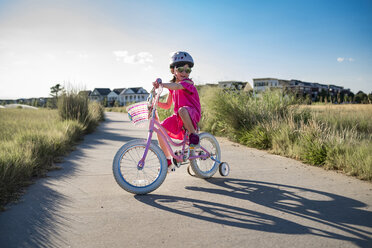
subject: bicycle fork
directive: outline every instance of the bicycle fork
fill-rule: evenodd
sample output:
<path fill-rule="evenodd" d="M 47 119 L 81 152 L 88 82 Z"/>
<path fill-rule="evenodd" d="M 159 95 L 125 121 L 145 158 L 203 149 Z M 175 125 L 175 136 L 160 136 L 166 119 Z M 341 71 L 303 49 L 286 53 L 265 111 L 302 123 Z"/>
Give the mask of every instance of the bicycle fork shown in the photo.
<path fill-rule="evenodd" d="M 138 161 L 137 168 L 138 170 L 142 170 L 144 168 L 146 156 L 147 156 L 148 152 L 150 146 L 153 133 L 153 128 L 154 127 L 150 128 L 148 136 L 147 142 L 143 156 L 139 162 Z"/>

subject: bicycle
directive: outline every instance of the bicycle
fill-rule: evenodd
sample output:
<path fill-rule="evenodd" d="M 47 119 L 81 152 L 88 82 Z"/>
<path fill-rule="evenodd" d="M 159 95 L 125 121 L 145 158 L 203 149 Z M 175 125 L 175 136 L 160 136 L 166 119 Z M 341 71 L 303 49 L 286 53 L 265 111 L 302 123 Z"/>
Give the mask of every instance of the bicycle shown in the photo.
<path fill-rule="evenodd" d="M 137 126 L 149 121 L 149 130 L 147 140 L 139 139 L 132 140 L 121 147 L 117 152 L 113 161 L 113 172 L 116 182 L 125 190 L 131 193 L 140 195 L 149 193 L 157 189 L 162 184 L 166 177 L 168 172 L 168 165 L 164 153 L 159 146 L 151 141 L 154 132 L 163 137 L 166 142 L 167 148 L 171 153 L 175 167 L 179 167 L 184 164 L 190 163 L 187 170 L 190 175 L 205 179 L 211 177 L 219 170 L 221 176 L 228 176 L 230 168 L 227 162 L 220 162 L 221 156 L 221 150 L 218 142 L 212 134 L 204 132 L 199 135 L 200 141 L 200 145 L 196 147 L 188 147 L 188 135 L 187 130 L 182 142 L 175 142 L 170 138 L 165 130 L 157 119 L 157 104 L 163 89 L 161 85 L 157 90 L 153 87 L 146 102 L 137 103 L 127 107 L 129 119 Z M 171 145 L 177 147 L 181 147 L 181 150 L 173 151 Z"/>

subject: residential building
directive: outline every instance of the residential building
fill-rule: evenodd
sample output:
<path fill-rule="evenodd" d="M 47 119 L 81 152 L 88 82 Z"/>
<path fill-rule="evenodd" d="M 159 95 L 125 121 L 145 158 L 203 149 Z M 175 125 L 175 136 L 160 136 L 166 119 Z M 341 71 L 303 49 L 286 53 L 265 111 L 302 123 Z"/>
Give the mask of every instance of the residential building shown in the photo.
<path fill-rule="evenodd" d="M 125 89 L 120 93 L 118 99 L 119 99 L 119 103 L 122 107 L 131 103 L 145 101 L 149 95 L 149 94 L 146 90 L 141 87 L 138 87 L 134 88 L 129 88 Z"/>
<path fill-rule="evenodd" d="M 290 91 L 294 93 L 298 96 L 304 96 L 309 95 L 314 102 L 321 97 L 336 97 L 339 95 L 350 95 L 350 89 L 345 89 L 341 86 L 320 84 L 319 83 L 305 82 L 298 80 L 294 79 L 290 80 L 284 80 L 273 78 L 259 78 L 257 79 L 253 79 L 254 83 L 254 90 L 257 92 L 263 91 L 270 88 L 281 88 Z"/>
<path fill-rule="evenodd" d="M 107 96 L 108 100 L 108 104 L 111 106 L 114 106 L 115 102 L 116 101 L 120 102 L 119 100 L 119 96 L 122 91 L 126 89 L 124 88 L 117 88 L 110 92 Z M 119 104 L 120 106 L 120 103 Z"/>
<path fill-rule="evenodd" d="M 107 99 L 108 94 L 112 91 L 108 88 L 95 88 L 92 92 L 89 97 L 90 100 L 99 102 L 103 102 L 105 98 Z"/>
<path fill-rule="evenodd" d="M 218 83 L 218 87 L 229 90 L 240 90 L 244 89 L 244 91 L 247 84 L 250 86 L 248 82 L 234 81 L 221 81 L 219 82 Z"/>
<path fill-rule="evenodd" d="M 329 85 L 329 94 L 332 96 L 336 96 L 341 93 L 344 89 L 343 87 L 334 85 Z"/>
<path fill-rule="evenodd" d="M 296 80 L 292 79 L 289 84 L 289 90 L 290 90 L 295 93 L 299 95 L 310 95 L 312 94 L 312 90 L 315 86 L 313 83 L 300 81 L 301 80 Z"/>
<path fill-rule="evenodd" d="M 260 92 L 264 91 L 270 88 L 277 88 L 284 89 L 288 87 L 289 85 L 289 81 L 287 80 L 278 79 L 274 78 L 256 78 L 258 79 L 253 79 L 253 81 L 254 91 L 259 92 Z"/>

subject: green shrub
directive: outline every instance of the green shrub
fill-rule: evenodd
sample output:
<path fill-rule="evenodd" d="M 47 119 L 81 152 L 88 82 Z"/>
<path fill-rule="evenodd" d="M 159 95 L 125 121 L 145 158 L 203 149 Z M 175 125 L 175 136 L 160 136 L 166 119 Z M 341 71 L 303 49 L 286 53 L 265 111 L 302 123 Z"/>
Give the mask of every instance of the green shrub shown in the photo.
<path fill-rule="evenodd" d="M 279 127 L 277 129 L 273 130 L 272 131 L 271 135 L 272 141 L 272 152 L 276 154 L 282 155 L 294 158 L 298 158 L 297 154 L 294 149 L 296 149 L 294 145 L 296 141 L 298 138 L 299 132 L 292 126 L 285 123 L 281 123 Z"/>
<path fill-rule="evenodd" d="M 279 91 L 269 91 L 259 96 L 253 96 L 251 92 L 246 92 L 224 91 L 218 88 L 206 87 L 200 91 L 202 107 L 202 116 L 201 127 L 205 130 L 217 135 L 223 135 L 231 138 L 235 140 L 239 140 L 238 136 L 243 132 L 252 129 L 257 125 L 268 123 L 274 119 L 279 120 L 284 118 L 288 115 L 290 111 L 294 111 L 291 107 L 295 102 L 294 98 L 289 96 L 285 96 Z"/>
<path fill-rule="evenodd" d="M 90 121 L 89 120 L 89 100 L 87 96 L 85 95 L 79 94 L 73 91 L 65 93 L 63 95 L 59 97 L 58 102 L 58 112 L 62 120 L 76 120 L 80 122 L 81 123 L 85 124 Z"/>
<path fill-rule="evenodd" d="M 88 111 L 89 109 L 89 114 L 87 119 L 85 123 L 84 124 L 88 133 L 93 131 L 98 126 L 100 121 L 104 121 L 104 109 L 102 105 L 97 102 L 93 101 L 94 102 L 89 102 Z"/>
<path fill-rule="evenodd" d="M 315 135 L 311 134 L 305 134 L 299 141 L 300 143 L 303 147 L 301 157 L 303 161 L 312 165 L 316 165 L 320 166 L 324 165 L 325 162 L 327 158 L 327 147 L 326 143 L 321 140 L 320 138 Z"/>
<path fill-rule="evenodd" d="M 340 105 L 310 106 L 302 107 L 292 96 L 285 96 L 279 91 L 268 91 L 258 95 L 245 92 L 233 92 L 211 87 L 202 87 L 199 92 L 202 106 L 202 119 L 199 124 L 202 129 L 217 135 L 223 136 L 251 147 L 262 149 L 267 149 L 271 152 L 301 160 L 306 163 L 323 167 L 327 169 L 334 169 L 341 170 L 348 174 L 357 176 L 362 179 L 372 180 L 372 123 L 372 105 L 368 106 Z"/>
<path fill-rule="evenodd" d="M 104 109 L 102 105 L 94 101 L 90 102 L 87 95 L 81 94 L 76 93 L 76 91 L 72 90 L 66 93 L 59 97 L 58 102 L 58 111 L 59 115 L 62 120 L 76 120 L 83 125 L 85 130 L 89 132 L 93 131 L 100 121 L 104 121 Z"/>
<path fill-rule="evenodd" d="M 270 133 L 264 128 L 260 126 L 255 126 L 253 129 L 243 132 L 239 140 L 242 144 L 252 147 L 260 149 L 268 149 L 272 147 Z"/>
<path fill-rule="evenodd" d="M 340 170 L 346 173 L 357 177 L 364 180 L 372 180 L 372 158 L 371 154 L 372 148 L 372 144 L 370 141 L 366 140 L 359 141 L 355 139 L 351 138 L 343 141 L 335 140 L 329 144 L 328 155 L 325 164 L 325 168 L 329 169 L 333 169 Z"/>

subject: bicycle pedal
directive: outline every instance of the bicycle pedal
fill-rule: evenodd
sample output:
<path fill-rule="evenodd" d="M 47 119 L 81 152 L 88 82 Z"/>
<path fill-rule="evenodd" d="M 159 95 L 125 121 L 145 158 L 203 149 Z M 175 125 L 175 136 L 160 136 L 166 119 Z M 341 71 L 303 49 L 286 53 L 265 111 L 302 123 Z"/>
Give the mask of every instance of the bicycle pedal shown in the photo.
<path fill-rule="evenodd" d="M 175 172 L 176 168 L 174 167 L 169 167 L 168 169 L 168 173 Z"/>
<path fill-rule="evenodd" d="M 174 157 L 173 159 L 173 164 L 177 167 L 179 168 L 181 166 L 181 162 L 178 162 Z"/>

